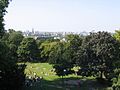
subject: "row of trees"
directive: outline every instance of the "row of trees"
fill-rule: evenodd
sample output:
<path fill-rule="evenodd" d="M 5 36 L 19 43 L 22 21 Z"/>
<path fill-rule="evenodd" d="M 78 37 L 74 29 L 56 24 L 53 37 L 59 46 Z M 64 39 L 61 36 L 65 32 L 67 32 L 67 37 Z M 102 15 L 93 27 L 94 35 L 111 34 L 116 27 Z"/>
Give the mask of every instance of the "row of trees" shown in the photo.
<path fill-rule="evenodd" d="M 75 66 L 79 66 L 80 68 L 78 72 L 77 71 L 78 75 L 87 76 L 95 76 L 95 77 L 103 79 L 103 78 L 109 81 L 110 81 L 114 78 L 118 78 L 119 72 L 120 62 L 119 57 L 120 59 L 120 42 L 119 35 L 120 37 L 119 31 L 115 31 L 117 32 L 113 35 L 111 33 L 105 32 L 90 33 L 89 35 L 85 36 L 75 35 L 71 34 L 66 36 L 64 40 L 45 39 L 43 40 L 39 39 L 35 40 L 34 38 L 27 37 L 29 38 L 23 37 L 23 36 L 21 32 L 12 30 L 13 29 L 9 29 L 9 32 L 6 32 L 2 38 L 1 40 L 5 42 L 9 49 L 9 55 L 5 55 L 8 56 L 12 56 L 11 58 L 15 60 L 13 61 L 34 62 L 47 62 L 54 65 L 53 66 L 57 74 L 57 75 L 62 76 L 70 74 L 75 72 L 71 69 Z"/>
<path fill-rule="evenodd" d="M 21 61 L 40 62 L 47 62 L 54 65 L 53 67 L 54 67 L 56 71 L 59 76 L 66 75 L 67 75 L 73 72 L 72 69 L 75 66 L 79 66 L 80 68 L 79 72 L 77 73 L 83 76 L 93 76 L 110 80 L 114 77 L 117 77 L 119 72 L 115 73 L 116 69 L 119 69 L 120 59 L 119 61 L 120 54 L 120 50 L 119 52 L 120 46 L 119 31 L 115 31 L 117 32 L 113 35 L 107 32 L 103 32 L 91 33 L 90 34 L 86 36 L 74 35 L 72 34 L 65 36 L 65 40 L 56 40 L 52 39 L 44 40 L 36 40 L 32 38 L 24 38 L 21 32 L 16 32 L 13 30 L 9 30 L 9 33 L 6 33 L 6 34 L 3 39 L 8 41 L 11 51 L 12 49 L 12 54 Z M 65 69 L 65 73 L 64 71 Z"/>
<path fill-rule="evenodd" d="M 102 83 L 106 83 L 110 85 L 113 84 L 113 86 L 118 87 L 119 89 L 120 69 L 120 31 L 116 31 L 116 32 L 113 36 L 111 33 L 105 32 L 90 33 L 90 34 L 86 36 L 72 35 L 68 35 L 65 37 L 65 41 L 56 41 L 50 42 L 46 44 L 42 43 L 42 47 L 44 47 L 44 48 L 42 52 L 45 52 L 41 54 L 48 56 L 47 57 L 47 62 L 54 65 L 53 66 L 58 76 L 64 76 L 75 72 L 71 69 L 75 66 L 81 67 L 80 68 L 77 73 L 79 75 L 89 77 L 87 76 L 92 76 L 96 77 L 98 81 Z"/>
<path fill-rule="evenodd" d="M 80 68 L 78 72 L 79 75 L 86 76 L 93 76 L 97 78 L 99 79 L 97 80 L 106 80 L 110 82 L 112 82 L 112 79 L 115 78 L 118 80 L 120 64 L 120 38 L 119 40 L 120 35 L 119 31 L 115 31 L 117 32 L 113 35 L 111 33 L 105 32 L 90 33 L 90 34 L 86 36 L 72 35 L 68 35 L 65 37 L 65 41 L 59 41 L 61 40 L 55 41 L 50 41 L 44 42 L 40 45 L 42 58 L 43 57 L 45 57 L 46 61 L 53 65 L 57 74 L 60 76 L 68 75 L 69 74 L 73 73 L 72 68 L 75 66 L 79 66 Z"/>
<path fill-rule="evenodd" d="M 120 63 L 119 56 L 120 58 L 120 51 L 119 53 L 120 46 L 119 31 L 115 31 L 117 32 L 113 35 L 110 34 L 112 33 L 104 32 L 90 33 L 89 35 L 85 36 L 73 35 L 71 34 L 66 36 L 65 39 L 66 40 L 56 40 L 52 39 L 48 40 L 35 40 L 32 38 L 24 38 L 20 44 L 20 45 L 18 48 L 17 53 L 19 58 L 24 61 L 32 61 L 47 62 L 54 65 L 54 67 L 58 75 L 60 76 L 69 74 L 73 72 L 72 69 L 74 66 L 78 66 L 81 68 L 78 73 L 79 74 L 83 76 L 93 76 L 110 80 L 114 77 L 117 77 L 119 72 L 115 73 L 116 69 L 119 69 Z M 64 71 L 65 69 L 65 73 Z"/>

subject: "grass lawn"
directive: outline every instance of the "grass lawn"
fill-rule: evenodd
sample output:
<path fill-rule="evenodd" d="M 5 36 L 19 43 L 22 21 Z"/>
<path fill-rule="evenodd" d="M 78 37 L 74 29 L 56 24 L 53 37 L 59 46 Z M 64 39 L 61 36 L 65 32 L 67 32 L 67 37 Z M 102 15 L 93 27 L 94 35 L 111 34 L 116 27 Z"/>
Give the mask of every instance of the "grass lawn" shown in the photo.
<path fill-rule="evenodd" d="M 74 75 L 64 76 L 64 78 L 59 77 L 55 74 L 56 73 L 51 70 L 53 70 L 52 65 L 51 65 L 47 63 L 27 63 L 26 62 L 27 66 L 25 70 L 26 75 L 29 76 L 34 76 L 34 74 L 35 72 L 37 76 L 43 77 L 44 78 L 40 81 L 42 82 L 37 82 L 33 83 L 33 85 L 29 87 L 23 87 L 23 90 L 112 90 L 111 88 L 107 87 L 104 86 L 99 84 L 100 83 L 97 83 L 94 77 L 86 77 L 88 78 L 84 77 L 84 78 L 80 76 Z M 80 84 L 78 83 L 76 82 L 80 82 Z"/>

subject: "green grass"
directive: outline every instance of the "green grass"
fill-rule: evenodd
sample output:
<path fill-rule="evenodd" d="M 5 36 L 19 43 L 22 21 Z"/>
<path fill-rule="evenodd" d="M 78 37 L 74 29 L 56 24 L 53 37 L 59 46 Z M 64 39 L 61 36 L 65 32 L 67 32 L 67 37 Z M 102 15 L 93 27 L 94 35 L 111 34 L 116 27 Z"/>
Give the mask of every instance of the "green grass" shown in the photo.
<path fill-rule="evenodd" d="M 111 90 L 113 89 L 108 89 L 108 87 L 104 86 L 101 85 L 97 83 L 95 78 L 93 77 L 84 77 L 84 78 L 80 76 L 72 75 L 64 76 L 63 80 L 62 78 L 57 76 L 55 73 L 56 72 L 52 72 L 50 71 L 54 68 L 51 67 L 53 66 L 47 63 L 26 63 L 27 67 L 26 66 L 25 72 L 27 76 L 31 76 L 34 77 L 34 73 L 36 73 L 37 76 L 43 77 L 42 81 L 38 83 L 39 82 L 34 83 L 33 86 L 29 87 L 24 87 L 23 90 L 93 90 L 89 88 L 94 88 L 96 90 Z M 82 80 L 80 81 L 84 83 L 83 84 L 79 86 L 80 85 L 69 85 L 62 82 L 64 81 L 68 81 L 69 83 L 69 80 Z"/>
<path fill-rule="evenodd" d="M 38 76 L 43 77 L 47 80 L 52 80 L 58 78 L 55 74 L 56 73 L 50 71 L 53 69 L 51 64 L 50 66 L 48 63 L 47 63 L 26 63 L 27 65 L 25 72 L 28 76 L 29 75 L 33 76 L 35 72 L 37 75 Z M 54 76 L 54 77 L 53 78 L 53 76 Z"/>

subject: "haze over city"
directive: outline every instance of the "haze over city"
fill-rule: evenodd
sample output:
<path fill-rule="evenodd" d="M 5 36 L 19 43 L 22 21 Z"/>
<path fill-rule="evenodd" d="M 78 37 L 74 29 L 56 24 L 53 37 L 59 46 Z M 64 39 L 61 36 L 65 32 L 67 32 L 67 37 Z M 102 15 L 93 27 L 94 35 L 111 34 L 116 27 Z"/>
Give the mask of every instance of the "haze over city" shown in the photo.
<path fill-rule="evenodd" d="M 56 32 L 60 31 L 59 32 L 63 31 L 67 32 L 71 31 L 72 32 L 80 32 L 85 31 L 89 32 L 94 30 L 97 31 L 102 31 L 115 32 L 113 31 L 120 28 L 120 11 L 119 13 L 120 5 L 120 0 L 12 0 L 7 10 L 8 12 L 5 17 L 5 28 L 7 29 L 11 28 L 17 30 L 21 30 L 23 31 L 30 30 L 33 28 L 38 31 Z"/>

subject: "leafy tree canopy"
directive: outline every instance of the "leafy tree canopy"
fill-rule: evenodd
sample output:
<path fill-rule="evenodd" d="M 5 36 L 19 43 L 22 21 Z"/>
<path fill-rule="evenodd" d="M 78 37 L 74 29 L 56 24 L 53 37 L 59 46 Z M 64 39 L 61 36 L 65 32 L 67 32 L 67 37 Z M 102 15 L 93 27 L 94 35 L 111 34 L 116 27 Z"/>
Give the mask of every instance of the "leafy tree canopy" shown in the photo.
<path fill-rule="evenodd" d="M 31 38 L 24 38 L 21 43 L 19 47 L 18 48 L 17 53 L 20 59 L 26 61 L 36 61 L 38 59 L 40 52 L 39 54 L 39 50 L 36 42 L 35 39 Z"/>
<path fill-rule="evenodd" d="M 41 54 L 40 52 L 41 56 L 42 62 L 45 62 L 49 60 L 49 56 L 50 54 L 53 50 L 53 49 L 57 43 L 58 42 L 47 42 L 49 41 L 45 42 L 47 41 L 43 42 L 40 46 Z"/>
<path fill-rule="evenodd" d="M 112 78 L 114 70 L 114 69 L 119 67 L 119 54 L 120 56 L 119 48 L 120 44 L 117 40 L 112 37 L 110 33 L 104 32 L 99 32 L 95 33 L 90 33 L 90 35 L 86 36 L 86 37 L 83 41 L 81 48 L 78 52 L 77 55 L 77 64 L 79 64 L 81 68 L 80 72 L 81 72 L 82 75 L 87 76 L 93 75 L 101 78 Z"/>
<path fill-rule="evenodd" d="M 112 36 L 114 37 L 118 40 L 120 41 L 120 30 L 116 30 L 114 35 Z"/>
<path fill-rule="evenodd" d="M 4 32 L 4 22 L 3 24 L 4 19 L 3 18 L 6 12 L 6 8 L 8 7 L 9 1 L 10 0 L 0 0 L 0 38 L 3 36 Z"/>

